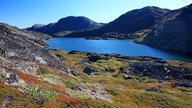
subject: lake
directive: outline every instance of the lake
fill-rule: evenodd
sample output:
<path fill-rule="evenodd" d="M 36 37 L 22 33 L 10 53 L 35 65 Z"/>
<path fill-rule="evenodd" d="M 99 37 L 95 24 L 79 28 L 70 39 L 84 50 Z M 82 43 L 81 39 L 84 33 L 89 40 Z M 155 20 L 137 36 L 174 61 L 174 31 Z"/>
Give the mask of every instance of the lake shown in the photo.
<path fill-rule="evenodd" d="M 162 58 L 168 60 L 175 60 L 188 61 L 192 61 L 192 57 L 191 57 L 188 55 L 183 54 L 165 50 L 154 48 L 144 45 L 134 43 L 132 40 L 87 40 L 84 38 L 55 38 L 55 40 L 47 40 L 43 41 L 46 42 L 49 46 L 49 48 L 53 49 L 58 48 L 66 51 L 79 50 L 77 51 L 90 52 L 102 53 L 115 54 L 120 54 L 130 56 L 148 56 Z"/>

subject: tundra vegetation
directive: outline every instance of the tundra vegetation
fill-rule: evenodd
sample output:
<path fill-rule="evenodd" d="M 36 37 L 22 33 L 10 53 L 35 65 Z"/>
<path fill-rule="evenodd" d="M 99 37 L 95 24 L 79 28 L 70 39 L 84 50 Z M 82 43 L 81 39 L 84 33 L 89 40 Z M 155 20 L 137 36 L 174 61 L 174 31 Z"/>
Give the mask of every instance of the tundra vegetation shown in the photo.
<path fill-rule="evenodd" d="M 83 107 L 82 108 L 96 107 L 111 108 L 143 107 L 152 107 L 169 108 L 173 107 L 184 108 L 182 107 L 188 108 L 192 107 L 192 91 L 191 87 L 187 87 L 174 85 L 174 82 L 178 82 L 183 80 L 174 77 L 165 79 L 160 79 L 146 75 L 139 75 L 129 72 L 130 64 L 132 63 L 143 62 L 145 63 L 147 61 L 142 61 L 142 57 L 126 58 L 119 55 L 110 55 L 80 52 L 76 51 L 72 52 L 67 52 L 63 51 L 56 49 L 58 50 L 49 50 L 50 53 L 57 55 L 60 59 L 64 59 L 63 62 L 69 69 L 66 71 L 39 63 L 35 63 L 38 67 L 35 72 L 27 73 L 23 72 L 13 69 L 9 68 L 10 71 L 14 71 L 17 76 L 18 82 L 12 83 L 10 84 L 6 83 L 6 77 L 4 73 L 0 73 L 0 97 L 1 107 L 39 107 L 56 108 L 60 107 L 75 108 Z M 160 61 L 168 66 L 179 67 L 184 66 L 187 68 L 191 68 L 192 64 L 183 62 L 173 61 L 168 61 L 164 62 Z M 87 67 L 92 67 L 97 71 L 90 75 L 89 75 L 83 70 Z M 159 61 L 153 58 L 149 58 L 147 62 L 155 63 Z M 170 72 L 172 68 L 168 68 Z M 191 73 L 187 76 L 190 77 Z"/>

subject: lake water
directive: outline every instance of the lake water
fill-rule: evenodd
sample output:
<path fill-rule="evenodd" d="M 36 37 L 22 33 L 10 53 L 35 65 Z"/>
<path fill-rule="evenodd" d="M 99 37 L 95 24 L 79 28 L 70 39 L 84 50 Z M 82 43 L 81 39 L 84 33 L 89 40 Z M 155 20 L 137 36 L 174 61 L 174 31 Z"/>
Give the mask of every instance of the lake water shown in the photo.
<path fill-rule="evenodd" d="M 175 60 L 188 61 L 192 61 L 192 57 L 188 56 L 190 55 L 185 55 L 180 53 L 176 53 L 171 51 L 156 49 L 158 48 L 154 48 L 144 45 L 137 44 L 135 43 L 131 40 L 87 40 L 84 38 L 55 38 L 55 40 L 45 40 L 45 41 L 49 46 L 49 48 L 54 48 L 52 49 L 58 48 L 66 51 L 79 50 L 77 51 L 90 52 L 102 53 L 115 54 L 121 54 L 129 56 L 148 56 L 162 58 L 168 60 Z"/>

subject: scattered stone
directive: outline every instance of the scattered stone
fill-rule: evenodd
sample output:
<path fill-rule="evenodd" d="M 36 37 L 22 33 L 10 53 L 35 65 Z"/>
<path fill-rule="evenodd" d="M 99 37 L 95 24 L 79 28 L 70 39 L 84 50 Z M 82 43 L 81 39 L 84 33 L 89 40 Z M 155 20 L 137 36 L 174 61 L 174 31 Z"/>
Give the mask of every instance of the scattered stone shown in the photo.
<path fill-rule="evenodd" d="M 152 87 L 152 88 L 145 90 L 148 91 L 157 91 L 161 89 L 162 87 L 163 86 L 158 86 L 156 87 Z"/>
<path fill-rule="evenodd" d="M 96 73 L 97 71 L 94 67 L 90 66 L 86 66 L 84 70 L 82 71 L 85 73 L 89 75 L 92 75 Z"/>
<path fill-rule="evenodd" d="M 96 91 L 92 91 L 92 95 L 96 95 Z"/>
<path fill-rule="evenodd" d="M 74 70 L 69 71 L 75 76 L 79 76 L 79 73 L 73 69 Z"/>
<path fill-rule="evenodd" d="M 124 79 L 128 79 L 129 77 L 129 75 L 128 74 L 124 74 Z"/>
<path fill-rule="evenodd" d="M 6 73 L 10 73 L 14 71 L 6 68 L 4 68 L 4 70 Z"/>
<path fill-rule="evenodd" d="M 6 82 L 9 84 L 18 82 L 17 77 L 15 73 L 11 73 L 13 74 L 7 74 L 6 77 Z"/>
<path fill-rule="evenodd" d="M 78 86 L 72 89 L 76 91 L 81 91 L 82 92 L 86 90 L 87 89 L 82 86 Z"/>

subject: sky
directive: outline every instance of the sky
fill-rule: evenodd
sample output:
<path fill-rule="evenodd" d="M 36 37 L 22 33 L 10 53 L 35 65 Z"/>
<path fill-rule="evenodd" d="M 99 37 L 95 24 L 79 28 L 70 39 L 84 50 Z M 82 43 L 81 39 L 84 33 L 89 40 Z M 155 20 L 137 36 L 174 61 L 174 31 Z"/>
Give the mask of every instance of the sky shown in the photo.
<path fill-rule="evenodd" d="M 54 22 L 56 22 L 60 19 L 64 17 L 71 16 L 84 16 L 89 18 L 94 21 L 98 22 L 107 23 L 112 21 L 119 17 L 121 15 L 131 10 L 136 9 L 142 8 L 146 6 L 157 6 L 163 8 L 173 9 L 177 9 L 183 7 L 192 3 L 192 1 L 190 0 L 0 0 L 0 22 L 6 23 L 20 28 L 24 28 L 29 27 L 35 24 L 46 24 Z"/>

